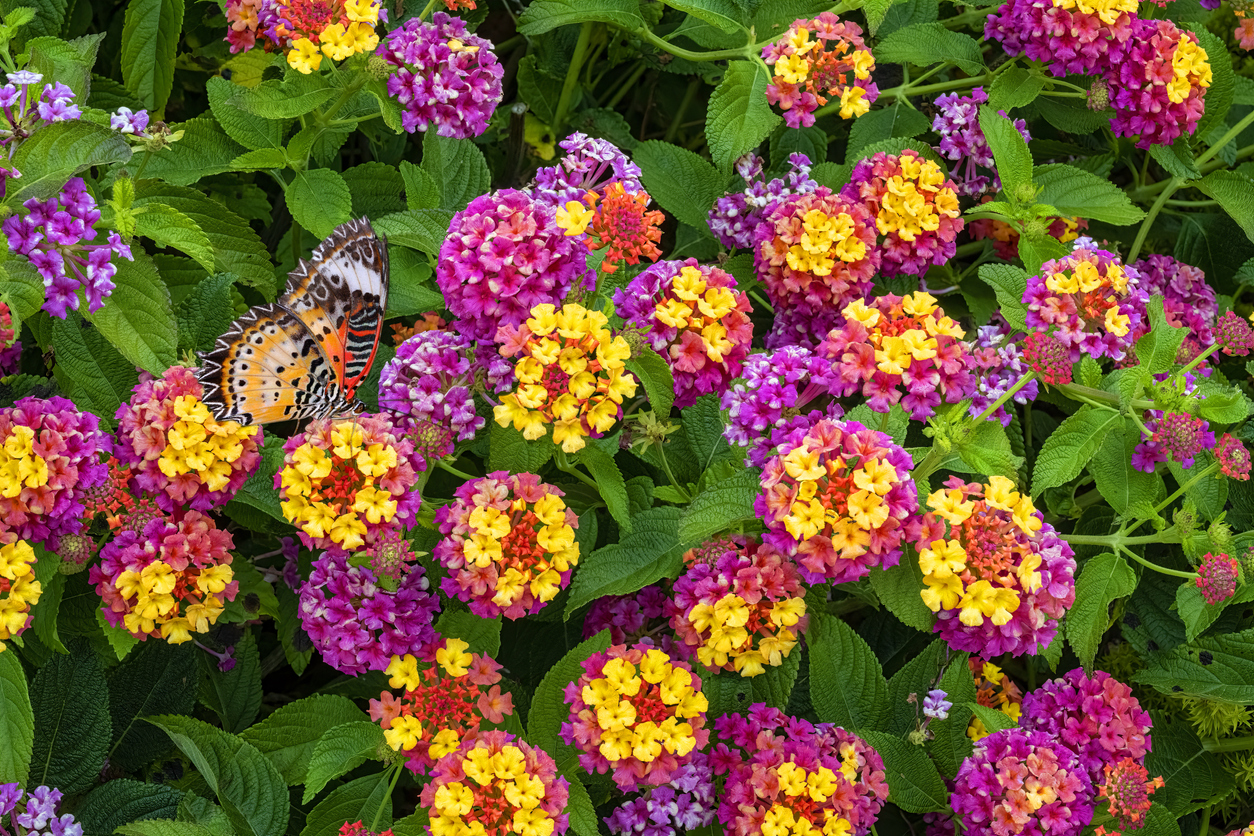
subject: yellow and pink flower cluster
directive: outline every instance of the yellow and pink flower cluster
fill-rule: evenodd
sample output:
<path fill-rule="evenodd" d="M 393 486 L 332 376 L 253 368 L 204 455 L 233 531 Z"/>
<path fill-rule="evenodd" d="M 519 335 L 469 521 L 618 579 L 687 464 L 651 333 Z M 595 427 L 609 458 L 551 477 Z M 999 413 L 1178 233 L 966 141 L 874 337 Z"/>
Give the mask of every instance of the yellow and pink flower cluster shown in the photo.
<path fill-rule="evenodd" d="M 704 727 L 708 702 L 701 689 L 701 680 L 685 663 L 673 660 L 666 652 L 650 645 L 614 645 L 604 652 L 594 654 L 584 662 L 584 674 L 565 688 L 565 700 L 570 706 L 569 720 L 560 727 L 562 740 L 580 750 L 579 762 L 589 773 L 610 771 L 617 786 L 625 791 L 667 783 L 678 768 L 688 763 L 695 752 L 705 747 L 710 733 Z"/>
<path fill-rule="evenodd" d="M 582 450 L 588 436 L 608 432 L 621 417 L 623 399 L 634 395 L 638 383 L 624 367 L 632 352 L 624 337 L 611 335 L 606 315 L 577 304 L 565 304 L 559 311 L 552 303 L 535 306 L 521 328 L 502 326 L 498 336 L 502 357 L 515 358 L 516 390 L 503 396 L 493 412 L 499 426 L 513 426 L 529 440 L 540 439 L 552 424 L 554 442 L 569 454 Z"/>
<path fill-rule="evenodd" d="M 879 91 L 871 76 L 875 63 L 871 50 L 863 43 L 861 28 L 855 23 L 842 21 L 833 13 L 826 11 L 813 20 L 797 19 L 786 33 L 766 46 L 761 59 L 773 68 L 772 82 L 767 88 L 768 101 L 781 107 L 786 122 L 793 128 L 814 125 L 814 111 L 834 95 L 839 101 L 839 115 L 844 119 L 856 118 L 868 112 Z"/>
<path fill-rule="evenodd" d="M 288 64 L 301 73 L 308 74 L 318 70 L 324 56 L 333 61 L 341 61 L 353 55 L 374 50 L 380 41 L 375 26 L 386 17 L 381 3 L 376 0 L 245 0 L 227 0 L 225 10 L 229 27 L 226 39 L 234 53 L 252 48 L 260 36 L 264 48 L 285 51 Z"/>
<path fill-rule="evenodd" d="M 39 601 L 42 591 L 42 584 L 35 578 L 33 567 L 36 562 L 36 556 L 30 544 L 11 533 L 4 533 L 0 538 L 4 542 L 0 549 L 0 596 L 0 642 L 0 653 L 6 648 L 4 641 L 19 635 L 29 627 L 32 617 L 30 613 L 32 606 Z"/>

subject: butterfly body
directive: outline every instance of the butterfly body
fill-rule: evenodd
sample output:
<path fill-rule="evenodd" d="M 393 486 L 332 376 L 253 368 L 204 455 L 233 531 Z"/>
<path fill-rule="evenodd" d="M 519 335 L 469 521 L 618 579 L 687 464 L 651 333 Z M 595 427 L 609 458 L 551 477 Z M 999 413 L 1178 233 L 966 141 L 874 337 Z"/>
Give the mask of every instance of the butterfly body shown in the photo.
<path fill-rule="evenodd" d="M 389 277 L 386 244 L 363 218 L 340 225 L 315 249 L 309 261 L 301 260 L 289 276 L 288 286 L 277 302 L 252 308 L 223 334 L 210 352 L 202 355 L 197 375 L 204 388 L 203 400 L 219 421 L 232 420 L 244 424 L 345 416 L 364 412 L 364 406 L 353 398 L 356 388 L 368 374 L 376 353 L 386 307 Z"/>

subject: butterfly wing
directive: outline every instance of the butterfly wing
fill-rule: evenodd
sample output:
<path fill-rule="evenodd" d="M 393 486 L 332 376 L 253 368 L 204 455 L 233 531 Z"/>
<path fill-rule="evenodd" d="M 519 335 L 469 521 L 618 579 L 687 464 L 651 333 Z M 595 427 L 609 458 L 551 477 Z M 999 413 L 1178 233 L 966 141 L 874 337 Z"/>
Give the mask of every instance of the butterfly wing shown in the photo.
<path fill-rule="evenodd" d="M 313 252 L 308 262 L 302 259 L 290 274 L 287 288 L 277 304 L 305 325 L 337 377 L 345 397 L 350 398 L 369 371 L 376 354 L 386 308 L 389 282 L 389 270 L 386 241 L 376 236 L 366 217 L 339 225 Z"/>
<path fill-rule="evenodd" d="M 197 375 L 204 389 L 203 401 L 219 421 L 233 420 L 246 425 L 327 416 L 346 404 L 337 374 L 304 323 L 276 303 L 252 308 L 223 334 L 209 353 L 202 355 Z"/>

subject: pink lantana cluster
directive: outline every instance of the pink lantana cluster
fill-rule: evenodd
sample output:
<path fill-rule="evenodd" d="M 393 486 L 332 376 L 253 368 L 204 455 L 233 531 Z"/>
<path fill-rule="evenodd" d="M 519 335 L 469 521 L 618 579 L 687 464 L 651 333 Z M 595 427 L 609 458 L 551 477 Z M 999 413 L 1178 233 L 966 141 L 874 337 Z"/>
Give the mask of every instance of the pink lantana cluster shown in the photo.
<path fill-rule="evenodd" d="M 1114 52 L 1110 76 L 1110 104 L 1116 109 L 1110 126 L 1117 136 L 1138 137 L 1137 148 L 1170 144 L 1182 134 L 1192 135 L 1205 110 L 1204 95 L 1212 80 L 1212 72 L 1207 54 L 1195 34 L 1179 29 L 1171 20 L 1137 20 L 1133 25 L 1132 35 Z"/>
<path fill-rule="evenodd" d="M 736 289 L 735 277 L 718 267 L 699 264 L 694 257 L 683 261 L 663 261 L 647 269 L 614 293 L 613 300 L 617 311 L 628 323 L 644 330 L 647 343 L 666 360 L 673 374 L 675 398 L 674 405 L 682 409 L 692 405 L 700 395 L 725 392 L 731 381 L 739 375 L 753 335 L 748 295 Z"/>
<path fill-rule="evenodd" d="M 927 498 L 931 511 L 924 516 L 918 537 L 919 563 L 925 587 L 919 592 L 926 606 L 938 616 L 934 628 L 955 650 L 976 652 L 986 656 L 1034 654 L 1051 643 L 1057 631 L 1058 621 L 1075 600 L 1075 562 L 1073 552 L 1036 510 L 1030 497 L 1015 490 L 1012 482 L 1003 476 L 991 476 L 987 484 L 965 483 L 955 475 Z"/>
<path fill-rule="evenodd" d="M 1187 328 L 1186 341 L 1193 353 L 1213 343 L 1212 329 L 1218 316 L 1218 307 L 1215 291 L 1207 282 L 1202 270 L 1168 256 L 1155 254 L 1139 260 L 1130 265 L 1140 274 L 1139 286 L 1149 298 L 1162 297 L 1166 321 L 1173 326 Z M 1148 331 L 1148 324 L 1143 321 L 1136 338 Z"/>
<path fill-rule="evenodd" d="M 804 581 L 811 583 L 855 581 L 867 575 L 872 567 L 888 568 L 899 563 L 908 524 L 918 512 L 917 484 L 910 478 L 912 458 L 886 434 L 868 429 L 856 422 L 823 418 L 809 425 L 799 426 L 779 443 L 776 454 L 765 462 L 761 479 L 762 491 L 755 502 L 755 511 L 768 528 L 763 540 L 797 561 Z"/>
<path fill-rule="evenodd" d="M 1096 359 L 1104 357 L 1120 360 L 1132 346 L 1136 332 L 1146 315 L 1147 295 L 1139 286 L 1139 274 L 1132 268 L 1123 265 L 1116 254 L 1100 249 L 1079 248 L 1061 259 L 1046 261 L 1035 276 L 1028 278 L 1023 301 L 1027 305 L 1026 322 L 1030 328 L 1044 330 L 1054 328 L 1053 335 L 1069 348 L 1071 362 L 1077 362 L 1085 352 Z"/>
<path fill-rule="evenodd" d="M 1008 55 L 1021 55 L 1047 63 L 1051 74 L 1060 78 L 1073 74 L 1099 75 L 1106 73 L 1113 62 L 1113 53 L 1132 36 L 1138 4 L 1136 0 L 1008 0 L 989 16 L 985 26 L 985 38 L 1000 42 Z"/>
<path fill-rule="evenodd" d="M 773 68 L 773 78 L 766 91 L 768 102 L 781 106 L 786 123 L 792 127 L 812 126 L 815 122 L 814 111 L 831 97 L 839 98 L 839 115 L 846 120 L 866 114 L 878 95 L 878 89 L 871 77 L 875 62 L 871 51 L 863 42 L 861 28 L 855 23 L 842 21 L 833 13 L 825 12 L 812 20 L 797 19 L 787 32 L 767 45 L 762 52 L 762 60 Z"/>
<path fill-rule="evenodd" d="M 1203 599 L 1209 604 L 1217 604 L 1232 598 L 1235 593 L 1240 574 L 1240 567 L 1237 560 L 1225 554 L 1206 553 L 1197 570 L 1198 576 L 1194 582 L 1201 592 Z"/>
<path fill-rule="evenodd" d="M 904 297 L 889 295 L 873 299 L 870 305 L 858 300 L 843 308 L 844 326 L 833 328 L 816 353 L 832 361 L 839 377 L 832 385 L 834 394 L 846 396 L 861 392 L 871 410 L 886 413 L 898 402 L 914 420 L 927 420 L 942 402 L 955 403 L 971 396 L 977 381 L 968 368 L 965 332 L 939 308 L 934 297 L 922 291 Z"/>
<path fill-rule="evenodd" d="M 832 724 L 813 724 L 757 702 L 746 715 L 729 713 L 714 721 L 718 742 L 709 756 L 716 776 L 726 776 L 718 807 L 718 820 L 732 836 L 801 833 L 865 836 L 870 833 L 889 793 L 883 760 L 877 751 L 858 736 Z"/>

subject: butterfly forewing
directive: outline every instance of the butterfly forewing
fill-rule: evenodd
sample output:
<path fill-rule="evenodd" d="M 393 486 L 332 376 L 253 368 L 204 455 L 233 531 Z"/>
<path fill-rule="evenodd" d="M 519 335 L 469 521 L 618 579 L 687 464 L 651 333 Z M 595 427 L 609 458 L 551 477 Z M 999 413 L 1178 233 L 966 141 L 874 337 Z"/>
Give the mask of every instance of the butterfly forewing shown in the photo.
<path fill-rule="evenodd" d="M 365 218 L 341 225 L 315 249 L 309 261 L 302 260 L 289 276 L 289 283 L 278 303 L 302 321 L 339 377 L 346 397 L 350 397 L 368 373 L 377 349 L 387 302 L 389 271 L 385 241 L 377 237 Z"/>

